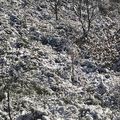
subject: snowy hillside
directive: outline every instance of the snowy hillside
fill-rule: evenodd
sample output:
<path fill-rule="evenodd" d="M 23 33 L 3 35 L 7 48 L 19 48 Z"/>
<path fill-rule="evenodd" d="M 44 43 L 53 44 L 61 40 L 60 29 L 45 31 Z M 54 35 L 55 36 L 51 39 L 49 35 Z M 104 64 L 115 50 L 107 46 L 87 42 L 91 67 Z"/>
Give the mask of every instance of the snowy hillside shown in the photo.
<path fill-rule="evenodd" d="M 61 0 L 57 5 L 57 15 L 55 9 L 55 0 L 0 0 L 0 120 L 120 120 L 120 5 L 119 0 L 112 0 L 106 1 L 102 0 L 98 1 L 92 0 L 86 0 L 89 4 L 82 2 L 80 5 L 80 0 Z"/>

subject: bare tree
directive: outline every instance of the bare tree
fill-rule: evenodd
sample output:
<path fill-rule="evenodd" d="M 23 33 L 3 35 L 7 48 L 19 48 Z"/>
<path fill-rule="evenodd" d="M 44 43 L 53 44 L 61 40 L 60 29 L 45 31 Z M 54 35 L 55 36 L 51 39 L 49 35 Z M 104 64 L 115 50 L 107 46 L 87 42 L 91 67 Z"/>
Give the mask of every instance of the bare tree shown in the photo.
<path fill-rule="evenodd" d="M 10 90 L 8 88 L 7 93 L 7 97 L 8 107 L 8 111 L 9 119 L 12 120 L 11 112 L 10 103 Z"/>
<path fill-rule="evenodd" d="M 80 21 L 82 30 L 82 35 L 81 35 L 79 40 L 78 40 L 75 42 L 79 44 L 78 45 L 86 41 L 84 40 L 87 38 L 88 38 L 89 33 L 91 28 L 92 22 L 94 20 L 96 13 L 97 4 L 95 3 L 98 1 L 90 0 L 74 0 L 74 11 L 76 15 L 77 16 L 79 21 Z"/>
<path fill-rule="evenodd" d="M 61 0 L 48 0 L 48 3 L 49 1 L 51 8 L 52 6 L 52 9 L 54 12 L 56 20 L 60 19 L 58 17 L 58 12 L 61 5 Z"/>
<path fill-rule="evenodd" d="M 8 54 L 7 47 L 7 40 L 2 44 L 4 44 L 3 51 L 4 49 L 4 53 L 2 57 L 1 55 L 2 60 L 1 67 L 1 76 L 0 76 L 2 81 L 3 87 L 3 92 L 7 93 L 6 94 L 6 96 L 5 96 L 7 100 L 7 108 L 8 112 L 9 120 L 12 120 L 11 110 L 10 103 L 11 98 L 10 97 L 10 93 L 11 87 L 12 81 L 11 83 L 12 78 L 10 79 L 8 72 L 9 66 L 6 59 L 3 58 L 7 58 L 7 52 Z"/>

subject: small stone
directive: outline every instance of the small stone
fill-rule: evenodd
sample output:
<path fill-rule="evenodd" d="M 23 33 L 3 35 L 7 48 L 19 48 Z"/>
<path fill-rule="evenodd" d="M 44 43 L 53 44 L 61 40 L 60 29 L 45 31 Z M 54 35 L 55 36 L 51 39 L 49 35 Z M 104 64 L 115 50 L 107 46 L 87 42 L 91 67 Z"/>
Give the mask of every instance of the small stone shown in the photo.
<path fill-rule="evenodd" d="M 98 70 L 99 73 L 107 73 L 107 69 L 102 67 L 99 67 Z"/>
<path fill-rule="evenodd" d="M 109 79 L 110 77 L 111 76 L 107 74 L 106 76 L 105 74 L 105 78 Z"/>
<path fill-rule="evenodd" d="M 50 120 L 48 116 L 43 116 L 42 119 L 37 119 L 40 120 Z"/>
<path fill-rule="evenodd" d="M 105 84 L 102 82 L 98 85 L 98 86 L 97 90 L 99 94 L 103 95 L 104 94 L 107 92 L 107 88 Z"/>

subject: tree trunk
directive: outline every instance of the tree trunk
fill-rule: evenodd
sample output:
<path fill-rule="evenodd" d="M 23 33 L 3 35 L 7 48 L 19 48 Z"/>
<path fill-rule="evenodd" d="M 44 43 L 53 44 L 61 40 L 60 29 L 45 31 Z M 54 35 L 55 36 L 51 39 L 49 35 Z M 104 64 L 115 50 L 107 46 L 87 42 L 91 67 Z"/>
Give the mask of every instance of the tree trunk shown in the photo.
<path fill-rule="evenodd" d="M 10 94 L 8 89 L 7 93 L 7 97 L 8 107 L 8 111 L 9 119 L 12 120 L 11 114 L 10 103 Z"/>
<path fill-rule="evenodd" d="M 58 19 L 58 5 L 56 0 L 55 5 L 55 15 L 57 21 Z"/>

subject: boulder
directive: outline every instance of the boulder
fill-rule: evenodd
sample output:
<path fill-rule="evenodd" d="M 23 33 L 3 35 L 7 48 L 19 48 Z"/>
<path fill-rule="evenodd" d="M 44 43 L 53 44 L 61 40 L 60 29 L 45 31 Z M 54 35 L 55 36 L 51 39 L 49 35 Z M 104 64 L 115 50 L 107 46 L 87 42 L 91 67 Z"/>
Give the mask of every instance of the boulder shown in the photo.
<path fill-rule="evenodd" d="M 19 116 L 16 120 L 36 120 L 40 119 L 41 120 L 46 120 L 42 118 L 44 117 L 42 116 L 47 115 L 43 112 L 39 111 L 33 111 L 35 112 L 28 113 L 24 115 Z"/>
<path fill-rule="evenodd" d="M 81 62 L 81 66 L 84 68 L 82 70 L 87 73 L 94 72 L 97 70 L 97 66 L 93 63 L 87 60 L 85 61 L 82 63 Z"/>

